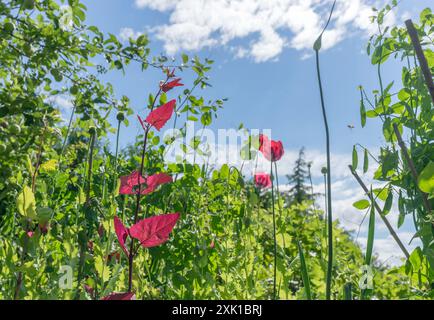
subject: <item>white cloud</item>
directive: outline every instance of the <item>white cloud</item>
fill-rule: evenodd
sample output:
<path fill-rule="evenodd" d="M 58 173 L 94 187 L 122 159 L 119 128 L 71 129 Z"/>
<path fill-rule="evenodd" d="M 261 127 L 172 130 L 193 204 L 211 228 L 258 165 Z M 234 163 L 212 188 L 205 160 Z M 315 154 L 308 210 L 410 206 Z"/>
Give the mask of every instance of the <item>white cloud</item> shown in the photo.
<path fill-rule="evenodd" d="M 330 10 L 333 0 L 158 0 L 135 0 L 135 4 L 139 8 L 155 10 L 169 14 L 169 20 L 167 24 L 152 27 L 158 39 L 162 41 L 168 54 L 173 54 L 182 50 L 198 50 L 219 45 L 225 46 L 234 51 L 236 57 L 250 57 L 259 62 L 277 59 L 286 46 L 297 50 L 304 51 L 303 56 L 312 49 L 312 45 L 320 33 Z M 330 28 L 323 35 L 323 49 L 327 50 L 343 40 L 354 32 L 371 33 L 375 31 L 375 26 L 371 25 L 369 17 L 374 14 L 371 8 L 374 4 L 375 0 L 338 0 Z M 252 39 L 242 46 L 230 43 L 235 40 L 240 40 L 246 38 Z M 393 12 L 386 16 L 386 23 L 392 23 L 395 17 Z"/>
<path fill-rule="evenodd" d="M 142 32 L 136 31 L 134 29 L 127 27 L 121 28 L 119 35 L 120 39 L 124 41 L 128 41 L 131 37 L 131 39 L 135 39 L 139 37 L 139 36 L 143 34 Z"/>

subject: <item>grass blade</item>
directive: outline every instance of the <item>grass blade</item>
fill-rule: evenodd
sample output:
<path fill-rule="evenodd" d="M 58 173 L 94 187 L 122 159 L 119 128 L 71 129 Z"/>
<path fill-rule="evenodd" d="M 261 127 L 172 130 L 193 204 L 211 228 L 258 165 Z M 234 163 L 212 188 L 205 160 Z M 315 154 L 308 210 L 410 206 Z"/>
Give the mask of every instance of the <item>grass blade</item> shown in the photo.
<path fill-rule="evenodd" d="M 297 242 L 300 260 L 301 267 L 302 279 L 307 299 L 312 301 L 312 298 L 310 286 L 310 281 L 307 267 L 302 247 L 301 246 L 300 242 Z"/>

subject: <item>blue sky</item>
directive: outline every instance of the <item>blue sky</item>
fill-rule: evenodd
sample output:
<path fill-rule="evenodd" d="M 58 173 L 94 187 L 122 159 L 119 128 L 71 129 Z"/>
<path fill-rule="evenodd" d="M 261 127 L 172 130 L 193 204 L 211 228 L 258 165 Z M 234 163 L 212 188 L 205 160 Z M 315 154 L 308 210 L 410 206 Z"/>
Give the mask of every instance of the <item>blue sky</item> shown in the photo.
<path fill-rule="evenodd" d="M 311 49 L 313 41 L 324 22 L 331 0 L 225 0 L 205 1 L 201 0 L 82 0 L 88 8 L 88 24 L 96 25 L 103 31 L 123 37 L 146 32 L 151 40 L 151 49 L 154 54 L 164 53 L 178 57 L 180 52 L 211 58 L 215 63 L 210 80 L 213 86 L 201 92 L 206 99 L 229 98 L 212 129 L 237 128 L 241 122 L 248 128 L 271 128 L 273 137 L 283 141 L 287 154 L 279 167 L 281 175 L 289 171 L 299 148 L 306 147 L 308 159 L 314 161 L 313 170 L 315 189 L 322 192 L 320 168 L 325 164 L 325 139 L 316 76 L 315 63 Z M 361 129 L 359 117 L 359 85 L 363 85 L 368 92 L 378 87 L 376 68 L 371 65 L 365 50 L 368 36 L 372 29 L 368 18 L 373 0 L 342 0 L 338 2 L 336 15 L 324 40 L 324 49 L 321 53 L 321 62 L 326 104 L 328 111 L 333 157 L 333 172 L 334 203 L 336 215 L 346 228 L 357 230 L 363 216 L 350 205 L 363 196 L 349 174 L 346 165 L 350 163 L 352 145 L 360 143 L 375 151 L 383 144 L 380 124 L 369 120 L 365 128 Z M 137 65 L 129 67 L 125 76 L 120 73 L 112 73 L 107 78 L 114 86 L 118 94 L 125 94 L 131 98 L 133 107 L 137 112 L 142 112 L 148 94 L 155 91 L 160 75 L 152 70 L 142 73 Z M 417 20 L 418 12 L 433 3 L 427 0 L 403 0 L 399 6 L 388 18 L 388 22 L 402 25 L 404 20 L 409 17 Z M 400 254 L 380 222 L 375 251 L 385 260 Z M 383 66 L 383 78 L 386 83 L 393 81 L 400 83 L 400 65 L 392 62 Z M 140 127 L 132 117 L 130 127 L 122 132 L 121 137 L 124 144 L 132 142 Z M 408 241 L 413 234 L 409 220 L 400 231 L 402 238 Z M 359 241 L 365 242 L 366 226 L 362 225 Z M 396 214 L 391 214 L 390 218 L 396 227 Z M 187 75 L 183 81 L 188 85 L 191 80 Z M 355 129 L 348 129 L 348 124 L 354 125 Z"/>

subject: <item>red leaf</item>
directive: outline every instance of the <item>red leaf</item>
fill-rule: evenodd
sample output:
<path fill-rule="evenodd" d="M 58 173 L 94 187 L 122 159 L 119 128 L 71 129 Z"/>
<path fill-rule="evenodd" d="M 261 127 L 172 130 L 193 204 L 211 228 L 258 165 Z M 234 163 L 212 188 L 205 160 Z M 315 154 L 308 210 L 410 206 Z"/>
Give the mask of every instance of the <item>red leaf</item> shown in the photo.
<path fill-rule="evenodd" d="M 144 123 L 142 119 L 138 114 L 137 116 L 139 121 L 144 131 L 145 130 L 146 130 Z"/>
<path fill-rule="evenodd" d="M 146 182 L 145 178 L 141 177 L 138 171 L 133 171 L 130 175 L 126 176 L 123 176 L 119 179 L 121 180 L 121 184 L 119 192 L 119 194 L 129 194 L 129 195 L 133 194 L 137 194 L 137 192 L 133 192 L 133 188 L 138 185 Z"/>
<path fill-rule="evenodd" d="M 152 126 L 153 126 L 158 130 L 160 130 L 167 122 L 171 117 L 174 111 L 176 103 L 176 102 L 175 98 L 167 103 L 157 108 L 151 112 L 145 120 L 148 123 Z"/>
<path fill-rule="evenodd" d="M 172 178 L 171 176 L 164 173 L 160 173 L 147 177 L 146 181 L 147 187 L 146 189 L 142 191 L 142 194 L 147 194 L 151 193 L 157 189 L 160 185 L 167 183 L 172 182 Z"/>
<path fill-rule="evenodd" d="M 129 292 L 125 293 L 112 293 L 107 296 L 102 298 L 101 300 L 135 300 L 135 294 L 132 292 Z"/>
<path fill-rule="evenodd" d="M 130 228 L 130 233 L 131 237 L 138 239 L 143 247 L 153 247 L 162 244 L 168 240 L 170 233 L 174 227 L 180 216 L 179 212 L 172 214 L 168 214 L 156 216 L 141 220 Z"/>
<path fill-rule="evenodd" d="M 166 93 L 167 92 L 175 87 L 179 86 L 183 86 L 183 84 L 179 82 L 182 80 L 179 78 L 177 78 L 172 81 L 161 85 L 161 90 Z"/>
<path fill-rule="evenodd" d="M 128 230 L 122 223 L 120 219 L 116 216 L 114 218 L 114 225 L 116 234 L 119 242 L 123 250 L 127 257 L 129 257 L 129 254 L 127 248 L 126 250 L 125 242 L 129 234 Z"/>

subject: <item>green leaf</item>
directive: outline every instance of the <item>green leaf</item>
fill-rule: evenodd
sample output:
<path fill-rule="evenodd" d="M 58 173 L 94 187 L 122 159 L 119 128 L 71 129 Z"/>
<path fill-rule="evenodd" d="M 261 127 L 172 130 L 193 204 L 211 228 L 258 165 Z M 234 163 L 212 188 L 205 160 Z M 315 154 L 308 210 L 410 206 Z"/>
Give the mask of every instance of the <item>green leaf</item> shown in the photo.
<path fill-rule="evenodd" d="M 433 194 L 434 194 L 434 162 L 430 161 L 420 174 L 418 183 L 419 189 L 426 193 Z"/>
<path fill-rule="evenodd" d="M 206 112 L 202 114 L 201 118 L 201 122 L 205 127 L 210 125 L 212 123 L 212 119 L 211 114 L 210 112 Z"/>
<path fill-rule="evenodd" d="M 393 200 L 393 192 L 390 190 L 389 189 L 388 195 L 386 199 L 385 204 L 383 210 L 383 214 L 386 215 L 390 212 L 392 206 Z"/>
<path fill-rule="evenodd" d="M 34 195 L 31 188 L 27 186 L 24 186 L 23 190 L 19 195 L 17 198 L 16 203 L 18 212 L 22 215 L 28 218 L 33 219 L 37 219 L 36 210 L 36 203 Z"/>
<path fill-rule="evenodd" d="M 57 167 L 57 160 L 55 159 L 51 159 L 44 163 L 40 166 L 41 171 L 49 172 L 50 171 L 55 171 Z"/>
<path fill-rule="evenodd" d="M 182 60 L 185 65 L 188 61 L 189 59 L 189 58 L 187 54 L 182 54 Z"/>
<path fill-rule="evenodd" d="M 353 146 L 352 157 L 352 164 L 353 170 L 356 170 L 358 165 L 358 156 L 356 146 Z"/>
<path fill-rule="evenodd" d="M 408 260 L 411 264 L 413 273 L 414 272 L 418 272 L 420 269 L 422 264 L 423 256 L 422 252 L 420 248 L 421 247 L 417 247 L 411 254 Z"/>
<path fill-rule="evenodd" d="M 300 260 L 301 268 L 301 272 L 304 288 L 306 295 L 307 300 L 312 300 L 312 298 L 310 286 L 310 282 L 309 275 L 304 255 L 302 247 L 300 243 L 301 242 L 297 242 Z"/>
<path fill-rule="evenodd" d="M 353 207 L 357 208 L 355 209 L 363 210 L 369 207 L 370 206 L 370 202 L 368 200 L 364 199 L 353 203 Z"/>
<path fill-rule="evenodd" d="M 109 267 L 110 266 L 105 265 L 105 261 L 104 260 L 101 256 L 97 256 L 95 259 L 95 268 L 97 272 L 99 277 L 102 279 L 103 283 L 104 283 L 110 279 L 110 275 L 111 273 Z"/>

